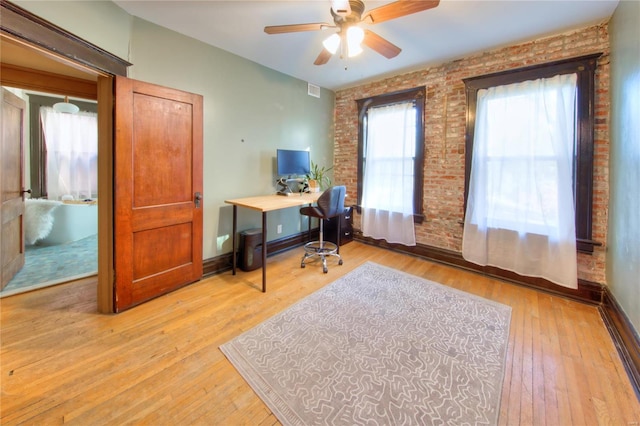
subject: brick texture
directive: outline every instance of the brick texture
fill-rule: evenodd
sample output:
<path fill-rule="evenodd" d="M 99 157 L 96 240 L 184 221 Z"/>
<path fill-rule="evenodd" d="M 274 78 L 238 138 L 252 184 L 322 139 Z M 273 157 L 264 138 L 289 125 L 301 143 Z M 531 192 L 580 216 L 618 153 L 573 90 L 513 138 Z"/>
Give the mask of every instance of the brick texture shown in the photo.
<path fill-rule="evenodd" d="M 443 64 L 365 84 L 336 92 L 334 156 L 334 182 L 346 185 L 348 193 L 355 196 L 357 188 L 358 122 L 356 99 L 422 86 L 426 87 L 425 120 L 424 202 L 425 222 L 416 226 L 417 243 L 461 252 L 464 192 L 466 107 L 465 86 L 461 79 L 595 53 L 603 53 L 598 62 L 596 70 L 593 211 L 593 239 L 602 243 L 591 255 L 578 253 L 578 276 L 582 279 L 605 284 L 605 248 L 607 229 L 609 138 L 609 40 L 607 23 L 558 35 L 481 53 Z M 354 229 L 360 230 L 360 216 L 354 213 Z"/>

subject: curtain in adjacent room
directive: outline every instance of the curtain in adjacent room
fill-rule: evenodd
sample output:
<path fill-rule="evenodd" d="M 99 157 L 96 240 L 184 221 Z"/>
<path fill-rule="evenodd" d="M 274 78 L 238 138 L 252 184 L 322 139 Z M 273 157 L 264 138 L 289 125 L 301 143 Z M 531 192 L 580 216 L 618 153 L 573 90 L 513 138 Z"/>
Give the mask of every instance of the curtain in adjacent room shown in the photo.
<path fill-rule="evenodd" d="M 477 111 L 468 199 L 465 220 L 462 252 L 465 259 L 476 264 L 494 266 L 528 276 L 541 277 L 563 286 L 577 289 L 577 267 L 573 181 L 576 75 L 571 74 L 479 90 L 477 98 Z"/>
<path fill-rule="evenodd" d="M 79 112 L 75 114 L 61 113 L 49 107 L 40 107 L 40 115 L 47 153 L 47 189 L 48 199 L 59 200 L 64 196 L 71 196 L 75 199 L 97 198 L 97 114 L 90 112 Z"/>
<path fill-rule="evenodd" d="M 413 218 L 414 208 L 413 204 L 414 164 L 416 137 L 416 112 L 412 101 L 392 105 L 370 108 L 367 114 L 367 129 L 365 145 L 363 189 L 362 202 L 362 227 L 363 235 L 378 239 L 384 239 L 389 242 L 415 246 L 415 235 Z"/>

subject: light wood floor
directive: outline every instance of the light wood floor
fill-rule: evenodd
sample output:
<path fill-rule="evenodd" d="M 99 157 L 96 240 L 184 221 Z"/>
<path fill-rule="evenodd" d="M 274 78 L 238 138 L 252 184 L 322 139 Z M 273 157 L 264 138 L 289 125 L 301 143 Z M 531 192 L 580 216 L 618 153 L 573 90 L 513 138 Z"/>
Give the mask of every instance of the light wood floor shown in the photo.
<path fill-rule="evenodd" d="M 342 247 L 344 266 L 329 265 L 329 274 L 323 274 L 318 264 L 299 269 L 301 248 L 275 256 L 268 260 L 268 293 L 260 293 L 261 271 L 219 274 L 115 316 L 96 313 L 96 283 L 91 279 L 1 299 L 1 387 L 0 424 L 71 424 L 81 425 L 124 424 L 175 425 L 270 425 L 279 423 L 218 349 L 220 345 L 369 260 L 512 306 L 513 310 L 507 364 L 501 403 L 500 424 L 517 425 L 640 425 L 640 405 L 596 308 L 405 255 L 353 242 Z"/>

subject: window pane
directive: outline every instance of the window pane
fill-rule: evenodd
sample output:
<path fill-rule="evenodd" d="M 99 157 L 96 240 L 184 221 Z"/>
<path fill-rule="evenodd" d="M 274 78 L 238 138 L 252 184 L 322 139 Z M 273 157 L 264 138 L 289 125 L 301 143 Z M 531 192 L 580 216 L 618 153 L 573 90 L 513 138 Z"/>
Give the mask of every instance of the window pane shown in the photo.
<path fill-rule="evenodd" d="M 525 82 L 491 88 L 479 91 L 474 152 L 472 185 L 470 191 L 474 191 L 474 202 L 486 207 L 477 209 L 471 218 L 472 222 L 491 228 L 546 235 L 556 235 L 561 224 L 562 208 L 561 198 L 567 195 L 559 188 L 572 187 L 575 115 L 575 74 L 561 77 Z"/>
<path fill-rule="evenodd" d="M 363 183 L 364 187 L 362 205 L 366 207 L 399 212 L 413 212 L 414 172 L 414 160 L 416 149 L 416 109 L 411 101 L 400 104 L 371 108 L 367 115 L 363 165 L 365 178 Z"/>
<path fill-rule="evenodd" d="M 424 105 L 426 92 L 424 87 L 416 88 L 357 100 L 359 122 L 358 131 L 358 173 L 357 202 L 358 207 L 365 207 L 367 203 L 372 203 L 378 211 L 390 209 L 397 213 L 401 212 L 403 217 L 410 216 L 413 221 L 422 222 L 423 197 L 424 133 Z M 368 179 L 375 179 L 372 184 Z"/>
<path fill-rule="evenodd" d="M 539 159 L 532 168 L 527 159 L 513 159 L 507 162 L 488 159 L 487 164 L 487 193 L 490 197 L 487 201 L 489 205 L 488 226 L 494 228 L 519 230 L 518 221 L 525 221 L 530 232 L 540 232 L 540 226 L 545 225 L 555 227 L 559 226 L 558 217 L 557 163 L 555 159 Z M 527 184 L 523 187 L 521 177 L 523 173 L 531 173 L 536 175 L 534 179 L 527 180 Z"/>

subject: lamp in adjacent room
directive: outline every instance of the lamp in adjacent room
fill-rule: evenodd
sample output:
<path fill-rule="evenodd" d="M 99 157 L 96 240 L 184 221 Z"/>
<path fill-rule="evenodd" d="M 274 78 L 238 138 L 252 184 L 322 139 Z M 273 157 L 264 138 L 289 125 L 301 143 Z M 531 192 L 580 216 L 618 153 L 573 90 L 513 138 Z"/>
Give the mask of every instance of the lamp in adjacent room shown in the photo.
<path fill-rule="evenodd" d="M 74 104 L 68 102 L 68 96 L 65 96 L 64 101 L 65 102 L 59 102 L 53 105 L 53 109 L 57 112 L 74 114 L 78 112 L 79 112 L 79 107 Z"/>

